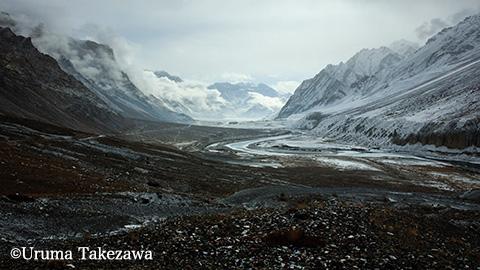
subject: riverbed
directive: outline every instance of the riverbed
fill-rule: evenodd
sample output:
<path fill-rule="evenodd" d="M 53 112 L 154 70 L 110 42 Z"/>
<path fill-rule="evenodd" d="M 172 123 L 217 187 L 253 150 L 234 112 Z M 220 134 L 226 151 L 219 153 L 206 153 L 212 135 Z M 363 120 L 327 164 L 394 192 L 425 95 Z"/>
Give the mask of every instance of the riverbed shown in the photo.
<path fill-rule="evenodd" d="M 413 184 L 437 188 L 438 190 L 452 191 L 460 189 L 480 188 L 480 172 L 478 164 L 471 162 L 464 162 L 460 164 L 454 159 L 450 160 L 448 156 L 442 158 L 417 155 L 412 153 L 388 149 L 371 148 L 355 145 L 341 144 L 327 139 L 313 136 L 300 132 L 291 132 L 293 133 L 229 142 L 222 142 L 210 145 L 205 150 L 217 153 L 222 152 L 230 152 L 234 158 L 229 162 L 255 167 L 272 167 L 276 168 L 285 167 L 321 167 L 330 168 L 340 171 L 359 171 L 371 173 L 373 179 L 386 181 L 407 180 Z"/>

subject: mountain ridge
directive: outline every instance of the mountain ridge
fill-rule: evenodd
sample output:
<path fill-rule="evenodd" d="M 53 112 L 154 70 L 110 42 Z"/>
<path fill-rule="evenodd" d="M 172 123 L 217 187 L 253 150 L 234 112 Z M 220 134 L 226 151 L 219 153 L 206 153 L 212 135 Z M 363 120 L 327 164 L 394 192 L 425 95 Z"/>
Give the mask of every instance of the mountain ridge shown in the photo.
<path fill-rule="evenodd" d="M 89 40 L 83 41 L 70 39 L 70 50 L 77 52 L 77 56 L 81 59 L 80 61 L 72 57 L 68 58 L 68 54 L 62 52 L 58 52 L 60 56 L 58 60 L 62 68 L 68 73 L 73 75 L 100 96 L 118 112 L 125 117 L 130 118 L 171 122 L 192 122 L 191 118 L 185 115 L 176 113 L 163 106 L 157 99 L 148 96 L 139 89 L 135 85 L 124 71 L 119 68 L 116 62 L 113 50 L 107 45 L 97 43 Z M 86 67 L 84 72 L 82 72 L 83 66 L 77 67 L 71 61 L 76 61 L 80 62 L 86 59 Z M 100 59 L 99 61 L 91 60 L 92 59 Z M 90 71 L 95 75 L 90 75 Z M 92 70 L 98 73 L 93 73 Z"/>
<path fill-rule="evenodd" d="M 297 118 L 297 127 L 309 129 L 321 136 L 327 136 L 350 142 L 378 145 L 409 145 L 419 143 L 423 145 L 429 144 L 463 149 L 472 146 L 480 146 L 480 142 L 474 138 L 480 129 L 478 125 L 480 106 L 480 95 L 478 89 L 480 82 L 480 14 L 467 18 L 455 26 L 444 29 L 427 41 L 423 47 L 404 51 L 409 52 L 400 59 L 391 58 L 382 69 L 378 59 L 386 59 L 383 47 L 373 50 L 376 54 L 360 61 L 360 70 L 356 61 L 369 50 L 362 50 L 348 61 L 335 66 L 329 65 L 313 78 L 303 82 L 279 113 L 278 118 Z"/>
<path fill-rule="evenodd" d="M 11 29 L 0 27 L 0 78 L 0 111 L 5 115 L 33 119 L 74 129 L 90 132 L 117 132 L 127 125 L 128 121 L 112 110 L 92 92 L 72 76 L 65 73 L 60 67 L 55 59 L 38 51 L 32 43 L 31 38 L 16 35 Z"/>
<path fill-rule="evenodd" d="M 186 115 L 174 112 L 165 107 L 158 99 L 147 95 L 142 91 L 131 81 L 129 76 L 122 68 L 117 61 L 114 50 L 108 45 L 89 40 L 80 40 L 67 36 L 55 34 L 48 31 L 43 23 L 34 26 L 18 23 L 7 13 L 2 12 L 0 16 L 0 25 L 8 26 L 15 33 L 22 33 L 31 38 L 32 44 L 40 51 L 56 59 L 62 70 L 73 76 L 91 90 L 114 111 L 126 118 L 154 121 L 191 123 L 193 119 Z"/>

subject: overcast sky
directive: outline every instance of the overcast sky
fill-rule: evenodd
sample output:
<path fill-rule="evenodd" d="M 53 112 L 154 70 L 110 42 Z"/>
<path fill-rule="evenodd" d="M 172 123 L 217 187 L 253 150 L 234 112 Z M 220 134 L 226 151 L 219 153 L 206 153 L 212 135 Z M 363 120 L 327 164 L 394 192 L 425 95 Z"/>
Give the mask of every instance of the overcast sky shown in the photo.
<path fill-rule="evenodd" d="M 278 81 L 300 81 L 308 78 L 319 72 L 325 65 L 346 60 L 361 49 L 382 46 L 402 38 L 421 43 L 438 28 L 458 22 L 460 18 L 479 11 L 480 0 L 333 0 L 329 1 L 311 0 L 234 0 L 171 0 L 155 1 L 89 0 L 79 1 L 57 0 L 1 0 L 0 6 L 2 10 L 12 13 L 21 13 L 45 22 L 53 30 L 80 38 L 97 37 L 103 34 L 122 37 L 133 51 L 131 60 L 137 65 L 147 69 L 162 69 L 186 78 L 208 81 L 249 79 L 273 84 Z"/>

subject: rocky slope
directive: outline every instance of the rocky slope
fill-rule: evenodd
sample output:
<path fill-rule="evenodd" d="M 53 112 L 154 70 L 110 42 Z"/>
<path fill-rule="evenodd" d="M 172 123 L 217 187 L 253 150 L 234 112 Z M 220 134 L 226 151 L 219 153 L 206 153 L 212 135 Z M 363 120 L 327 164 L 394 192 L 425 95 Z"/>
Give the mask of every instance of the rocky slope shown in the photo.
<path fill-rule="evenodd" d="M 478 139 L 480 113 L 480 15 L 469 17 L 457 25 L 443 30 L 432 38 L 422 47 L 416 50 L 407 44 L 394 44 L 389 48 L 383 47 L 378 49 L 362 50 L 349 60 L 336 66 L 328 66 L 312 79 L 304 81 L 280 112 L 278 118 L 299 118 L 298 127 L 312 129 L 320 135 L 372 145 L 402 144 L 427 144 L 463 149 L 472 146 L 480 146 Z"/>
<path fill-rule="evenodd" d="M 0 110 L 2 114 L 34 119 L 74 129 L 92 132 L 111 132 L 119 130 L 121 126 L 126 123 L 124 118 L 114 111 L 103 101 L 76 79 L 64 72 L 53 58 L 39 52 L 33 45 L 30 38 L 15 35 L 9 28 L 0 28 Z"/>
<path fill-rule="evenodd" d="M 279 114 L 280 119 L 296 113 L 301 113 L 319 107 L 333 105 L 354 95 L 362 96 L 377 85 L 385 76 L 385 74 L 389 69 L 402 60 L 402 56 L 387 47 L 383 47 L 376 49 L 365 49 L 359 52 L 345 63 L 341 63 L 338 65 L 329 65 L 313 78 L 305 81 L 298 87 L 294 95 L 288 101 Z"/>
<path fill-rule="evenodd" d="M 191 118 L 183 114 L 176 113 L 165 107 L 161 100 L 152 96 L 148 96 L 137 87 L 130 79 L 126 72 L 121 68 L 111 47 L 89 40 L 79 40 L 66 36 L 52 33 L 42 24 L 33 27 L 18 22 L 7 13 L 0 13 L 0 26 L 9 27 L 14 32 L 30 37 L 33 44 L 38 50 L 56 59 L 63 70 L 74 77 L 94 93 L 115 112 L 126 118 L 146 120 L 177 122 L 191 122 Z"/>

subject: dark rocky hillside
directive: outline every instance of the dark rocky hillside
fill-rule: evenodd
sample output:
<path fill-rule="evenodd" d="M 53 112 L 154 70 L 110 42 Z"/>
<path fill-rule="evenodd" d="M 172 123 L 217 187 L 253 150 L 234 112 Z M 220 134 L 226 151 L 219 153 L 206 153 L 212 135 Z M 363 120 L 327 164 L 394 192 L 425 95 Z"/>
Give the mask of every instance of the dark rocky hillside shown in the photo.
<path fill-rule="evenodd" d="M 118 131 L 122 126 L 126 124 L 126 120 L 108 108 L 106 104 L 87 88 L 73 77 L 67 74 L 60 68 L 55 59 L 39 52 L 32 44 L 31 39 L 16 35 L 8 28 L 0 28 L 0 110 L 1 114 L 33 119 L 78 130 L 101 133 Z"/>

